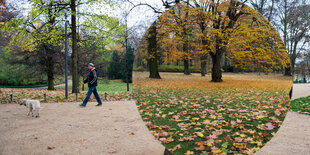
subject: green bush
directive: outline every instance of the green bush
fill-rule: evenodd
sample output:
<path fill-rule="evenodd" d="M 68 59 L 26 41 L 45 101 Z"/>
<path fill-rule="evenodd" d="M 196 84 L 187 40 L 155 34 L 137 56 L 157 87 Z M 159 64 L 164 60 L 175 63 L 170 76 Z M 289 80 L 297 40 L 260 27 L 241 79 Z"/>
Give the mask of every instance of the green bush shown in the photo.
<path fill-rule="evenodd" d="M 159 67 L 159 71 L 162 72 L 184 72 L 184 66 L 172 65 L 160 65 Z M 200 72 L 200 69 L 198 67 L 194 66 L 190 66 L 190 68 L 189 66 L 190 72 Z"/>
<path fill-rule="evenodd" d="M 121 59 L 117 51 L 113 51 L 112 56 L 112 58 L 108 68 L 108 75 L 109 79 L 120 79 L 122 76 L 121 60 Z"/>
<path fill-rule="evenodd" d="M 133 68 L 133 71 L 146 71 L 146 68 L 141 67 L 143 66 L 139 66 L 135 68 Z"/>
<path fill-rule="evenodd" d="M 0 85 L 3 86 L 28 86 L 33 85 L 46 84 L 47 80 L 46 76 L 39 73 L 37 68 L 29 65 L 16 63 L 13 62 L 20 61 L 24 58 L 14 57 L 12 57 L 10 51 L 5 48 L 1 47 L 0 48 L 0 67 L 1 65 L 0 72 Z"/>

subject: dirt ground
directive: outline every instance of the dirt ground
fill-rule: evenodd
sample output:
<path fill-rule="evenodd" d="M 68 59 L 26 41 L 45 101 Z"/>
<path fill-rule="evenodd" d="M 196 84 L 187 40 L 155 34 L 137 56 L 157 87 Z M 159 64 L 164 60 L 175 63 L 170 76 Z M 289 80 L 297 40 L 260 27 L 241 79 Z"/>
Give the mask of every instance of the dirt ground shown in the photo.
<path fill-rule="evenodd" d="M 162 155 L 164 151 L 164 147 L 153 137 L 144 124 L 138 112 L 134 101 L 120 101 L 118 102 L 105 102 L 103 106 L 99 107 L 94 106 L 97 103 L 89 103 L 85 109 L 78 106 L 79 103 L 59 103 L 49 104 L 41 103 L 42 110 L 39 118 L 35 118 L 27 116 L 27 111 L 26 107 L 15 104 L 0 104 L 0 117 L 1 121 L 0 130 L 0 155 L 26 154 L 24 155 L 35 154 L 93 154 L 138 155 Z"/>

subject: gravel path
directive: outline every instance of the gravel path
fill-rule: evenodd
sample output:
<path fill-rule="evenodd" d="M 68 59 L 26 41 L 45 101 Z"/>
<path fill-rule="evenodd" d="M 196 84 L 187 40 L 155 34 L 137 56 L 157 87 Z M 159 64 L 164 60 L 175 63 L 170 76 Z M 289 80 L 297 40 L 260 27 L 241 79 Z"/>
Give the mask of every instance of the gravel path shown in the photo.
<path fill-rule="evenodd" d="M 310 95 L 310 84 L 294 84 L 293 87 L 292 100 L 297 99 L 295 98 L 305 97 Z"/>
<path fill-rule="evenodd" d="M 26 116 L 27 111 L 26 107 L 15 104 L 0 104 L 0 119 L 1 123 L 0 128 L 0 155 L 25 154 L 25 155 L 32 154 L 89 154 L 142 155 L 163 155 L 164 147 L 151 135 L 141 118 L 138 112 L 134 101 L 120 101 L 118 102 L 105 102 L 103 106 L 99 107 L 94 106 L 97 103 L 89 103 L 85 109 L 78 106 L 79 103 L 65 103 L 49 104 L 41 103 L 42 108 L 40 118 L 35 118 Z"/>
<path fill-rule="evenodd" d="M 276 135 L 276 136 L 271 139 L 263 148 L 258 151 L 255 155 L 310 155 L 310 116 L 301 114 L 295 112 L 289 111 L 284 121 Z M 309 96 L 310 94 L 310 84 L 293 84 L 293 90 L 292 99 Z"/>

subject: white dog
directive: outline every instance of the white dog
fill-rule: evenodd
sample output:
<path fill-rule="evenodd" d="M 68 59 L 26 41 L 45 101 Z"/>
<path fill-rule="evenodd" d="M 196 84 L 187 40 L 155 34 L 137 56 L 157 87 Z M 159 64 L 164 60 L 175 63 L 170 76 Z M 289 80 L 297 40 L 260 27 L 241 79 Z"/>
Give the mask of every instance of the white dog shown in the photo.
<path fill-rule="evenodd" d="M 28 109 L 29 107 L 29 111 L 27 115 L 29 116 L 31 112 L 33 118 L 34 116 L 34 112 L 36 113 L 36 117 L 39 117 L 40 105 L 40 101 L 36 100 L 29 100 L 23 99 L 21 103 L 19 104 L 21 105 L 25 105 Z"/>

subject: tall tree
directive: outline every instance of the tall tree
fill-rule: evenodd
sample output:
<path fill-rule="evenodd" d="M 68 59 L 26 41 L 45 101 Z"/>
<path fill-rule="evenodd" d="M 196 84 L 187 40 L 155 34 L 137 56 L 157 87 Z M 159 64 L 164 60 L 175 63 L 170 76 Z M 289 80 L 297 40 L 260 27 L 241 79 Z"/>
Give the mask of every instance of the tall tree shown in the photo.
<path fill-rule="evenodd" d="M 290 66 L 285 68 L 284 75 L 291 76 L 294 71 L 294 67 L 296 59 L 304 50 L 302 50 L 304 45 L 308 42 L 307 37 L 308 30 L 304 31 L 306 29 L 302 28 L 306 25 L 307 21 L 305 17 L 309 12 L 307 7 L 309 6 L 309 1 L 303 0 L 284 0 L 280 1 L 270 0 L 251 0 L 250 2 L 254 9 L 255 9 L 265 16 L 274 26 L 276 26 L 283 39 L 285 45 L 290 58 Z M 299 19 L 298 21 L 295 19 Z"/>
<path fill-rule="evenodd" d="M 189 37 L 188 30 L 189 32 L 188 27 L 190 27 L 186 24 L 188 24 L 189 12 L 188 5 L 185 6 L 187 6 L 185 10 L 184 8 L 185 13 L 184 22 L 185 24 L 183 26 L 183 32 L 182 30 L 183 34 L 182 34 L 184 37 L 183 50 L 184 54 L 185 52 L 183 60 L 184 62 L 184 74 L 186 75 L 190 75 L 189 64 L 190 59 L 189 56 Z M 187 0 L 187 3 L 189 3 L 189 0 Z"/>
<path fill-rule="evenodd" d="M 221 61 L 223 55 L 226 51 L 226 47 L 233 31 L 234 31 L 236 27 L 236 23 L 239 18 L 247 12 L 244 9 L 246 0 L 241 2 L 235 1 L 237 0 L 225 1 L 227 0 L 221 1 L 216 1 L 212 0 L 210 1 L 194 1 L 196 7 L 200 8 L 204 8 L 204 10 L 208 10 L 209 13 L 210 11 L 211 19 L 211 26 L 214 32 L 216 33 L 214 37 L 214 45 L 215 49 L 212 53 L 211 51 L 210 54 L 212 61 L 213 66 L 212 67 L 212 82 L 222 82 Z M 223 7 L 226 6 L 228 7 Z"/>
<path fill-rule="evenodd" d="M 149 78 L 156 78 L 160 79 L 161 78 L 159 74 L 158 67 L 158 61 L 157 56 L 158 58 L 157 51 L 157 29 L 156 27 L 157 25 L 155 21 L 151 26 L 150 28 L 147 36 L 148 40 L 147 39 L 148 47 L 148 48 L 149 67 L 150 73 Z"/>
<path fill-rule="evenodd" d="M 310 41 L 310 33 L 309 29 L 310 25 L 310 21 L 309 17 L 310 13 L 310 5 L 299 5 L 301 6 L 291 7 L 288 16 L 288 27 L 287 25 L 288 32 L 286 46 L 288 51 L 289 57 L 290 55 L 291 72 L 294 73 L 296 58 L 302 54 L 305 50 L 306 46 Z"/>
<path fill-rule="evenodd" d="M 70 6 L 71 12 L 71 22 L 72 40 L 72 50 L 71 61 L 71 65 L 72 83 L 72 93 L 78 93 L 79 91 L 79 81 L 78 64 L 78 57 L 77 40 L 77 34 L 76 29 L 77 25 L 76 22 L 76 14 L 77 16 L 76 9 L 76 0 L 71 0 Z"/>

